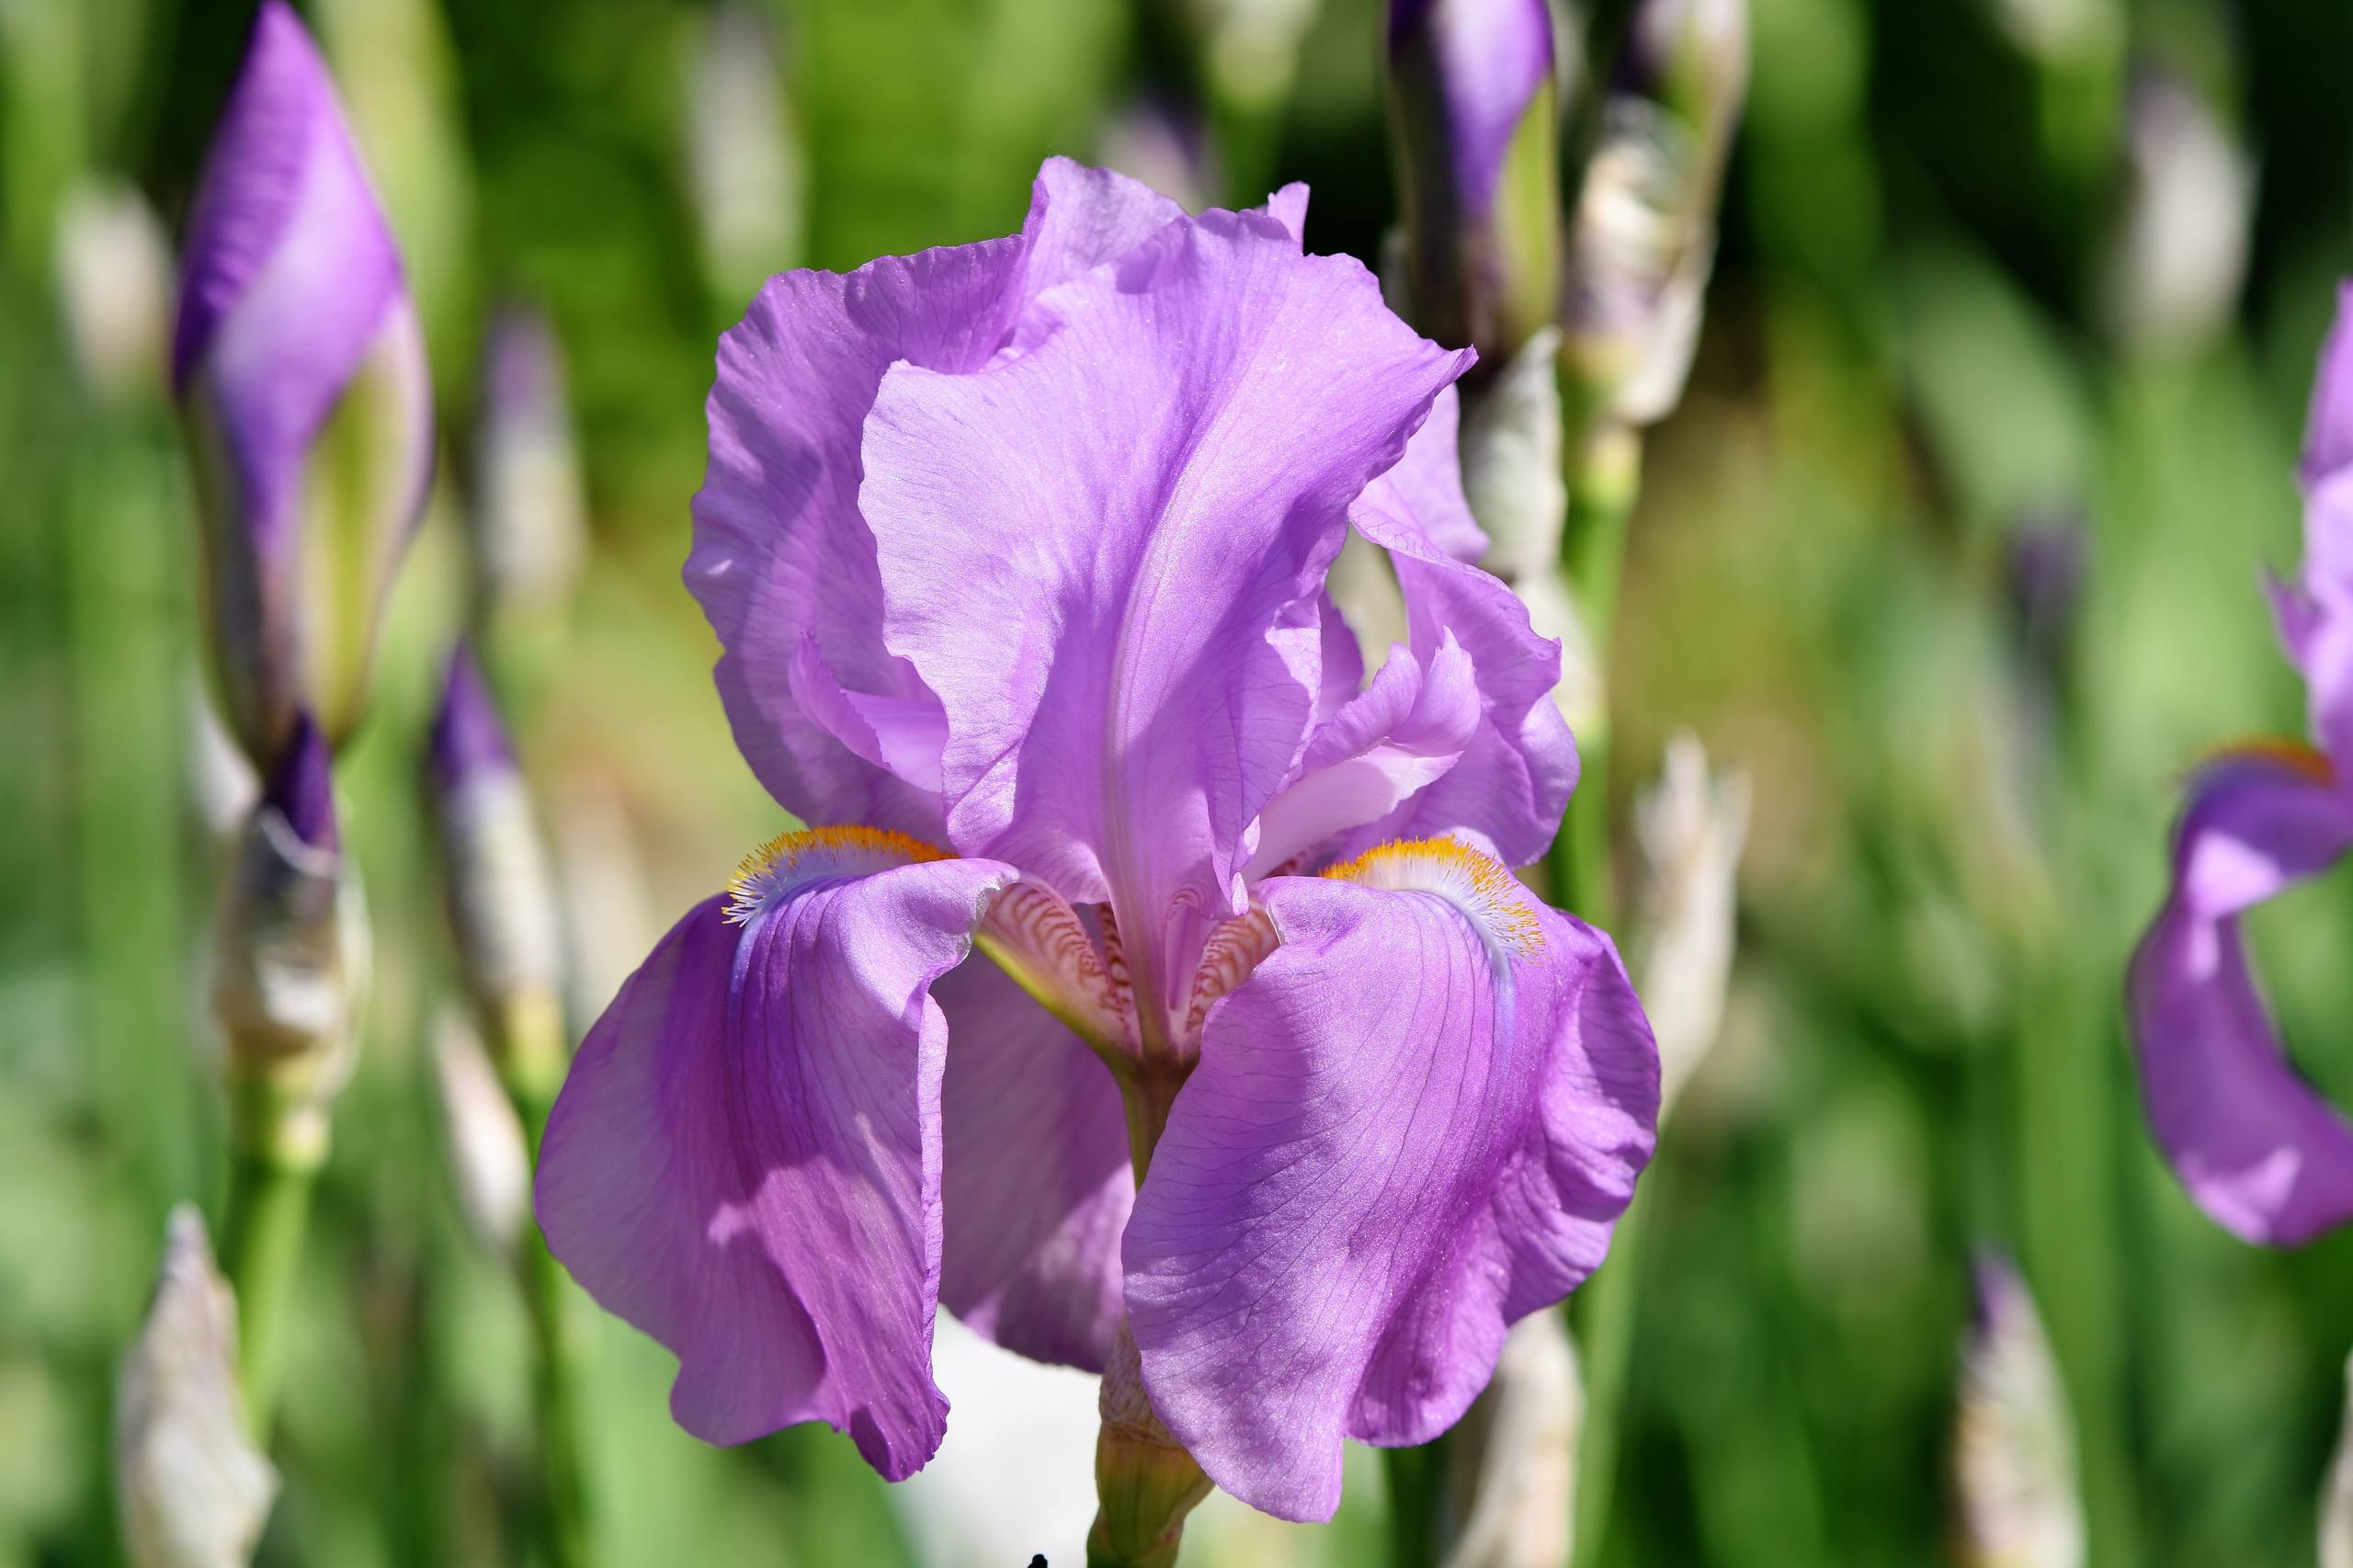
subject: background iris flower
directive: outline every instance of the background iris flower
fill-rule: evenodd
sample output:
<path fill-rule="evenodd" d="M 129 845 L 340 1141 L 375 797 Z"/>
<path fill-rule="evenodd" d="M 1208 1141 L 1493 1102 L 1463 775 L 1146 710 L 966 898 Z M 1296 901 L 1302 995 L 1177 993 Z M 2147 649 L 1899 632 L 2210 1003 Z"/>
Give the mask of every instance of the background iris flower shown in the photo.
<path fill-rule="evenodd" d="M 2353 284 L 2340 289 L 2338 318 L 2322 354 L 2299 476 L 2304 494 L 2304 557 L 2296 580 L 2272 585 L 2280 642 L 2307 685 L 2311 731 L 2320 749 L 2291 742 L 2258 743 L 2227 750 L 2197 771 L 2175 840 L 2172 890 L 2134 958 L 2129 994 L 2149 1120 L 2190 1195 L 2219 1222 L 2249 1240 L 2291 1245 L 2353 1219 L 2353 1126 L 2289 1063 L 2251 970 L 2239 924 L 2244 912 L 2331 868 L 2353 844 Z"/>

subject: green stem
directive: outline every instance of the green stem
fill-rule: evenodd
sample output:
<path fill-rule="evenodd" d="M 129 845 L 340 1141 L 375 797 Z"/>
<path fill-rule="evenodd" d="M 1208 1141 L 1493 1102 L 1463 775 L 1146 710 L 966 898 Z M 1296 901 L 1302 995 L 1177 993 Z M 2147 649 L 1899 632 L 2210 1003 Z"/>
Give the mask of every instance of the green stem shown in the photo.
<path fill-rule="evenodd" d="M 1640 481 L 1640 437 L 1624 426 L 1602 426 L 1574 437 L 1562 565 L 1586 636 L 1585 653 L 1600 671 L 1593 683 L 1600 695 L 1600 707 L 1576 728 L 1581 767 L 1578 784 L 1549 860 L 1555 900 L 1590 923 L 1607 926 L 1614 911 L 1615 887 L 1609 836 L 1608 777 L 1610 736 L 1607 662 L 1628 531 Z"/>
<path fill-rule="evenodd" d="M 1611 741 L 1607 653 L 1610 642 L 1628 532 L 1640 483 L 1640 434 L 1626 426 L 1603 423 L 1581 427 L 1572 418 L 1570 504 L 1563 540 L 1563 566 L 1598 669 L 1599 709 L 1580 730 L 1581 778 L 1553 849 L 1552 866 L 1555 893 L 1570 911 L 1597 926 L 1611 923 L 1616 899 L 1608 784 Z M 1608 1260 L 1583 1291 L 1583 1359 L 1586 1403 L 1580 1438 L 1573 1551 L 1579 1564 L 1597 1563 L 1604 1546 L 1614 1492 L 1642 1274 L 1643 1205 L 1639 1195 L 1615 1230 Z"/>
<path fill-rule="evenodd" d="M 1088 1568 L 1175 1568 L 1186 1517 L 1212 1489 L 1212 1483 L 1154 1413 L 1142 1383 L 1139 1351 L 1123 1317 L 1117 1344 L 1102 1378 L 1096 1463 L 1098 1511 L 1086 1541 Z M 1170 1062 L 1146 1062 L 1118 1070 L 1136 1181 L 1140 1186 L 1186 1073 Z"/>
<path fill-rule="evenodd" d="M 1390 1568 L 1436 1568 L 1440 1560 L 1439 1517 L 1447 1467 L 1443 1437 L 1416 1447 L 1385 1449 L 1381 1452 L 1390 1504 Z"/>
<path fill-rule="evenodd" d="M 238 1304 L 240 1370 L 248 1426 L 257 1446 L 267 1447 L 271 1434 L 281 1361 L 283 1334 L 315 1178 L 326 1149 L 324 1112 L 313 1108 L 290 1111 L 264 1088 L 252 1087 L 237 1096 L 228 1206 L 222 1230 L 222 1262 Z"/>
<path fill-rule="evenodd" d="M 536 1222 L 525 1239 L 519 1265 L 537 1347 L 533 1393 L 541 1469 L 542 1527 L 550 1568 L 587 1568 L 595 1562 L 580 1444 L 583 1335 L 567 1274 L 551 1252 Z M 517 1095 L 535 1166 L 553 1097 L 551 1091 Z"/>
<path fill-rule="evenodd" d="M 1600 1562 L 1608 1526 L 1623 1428 L 1622 1417 L 1631 1374 L 1647 1210 L 1641 1189 L 1616 1226 L 1607 1261 L 1579 1293 L 1583 1312 L 1580 1351 L 1585 1381 L 1585 1416 L 1578 1441 L 1574 1541 L 1574 1562 L 1583 1568 Z"/>

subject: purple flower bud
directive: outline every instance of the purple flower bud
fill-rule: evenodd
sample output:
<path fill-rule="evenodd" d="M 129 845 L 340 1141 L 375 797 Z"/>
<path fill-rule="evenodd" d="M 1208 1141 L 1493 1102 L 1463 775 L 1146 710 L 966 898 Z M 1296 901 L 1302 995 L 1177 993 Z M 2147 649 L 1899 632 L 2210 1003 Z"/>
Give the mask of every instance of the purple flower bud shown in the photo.
<path fill-rule="evenodd" d="M 287 741 L 236 843 L 216 919 L 211 1001 L 227 1040 L 227 1068 L 233 1078 L 267 1081 L 277 1100 L 297 1115 L 281 1134 L 307 1144 L 324 1136 L 324 1107 L 348 1077 L 357 1043 L 354 1025 L 367 974 L 366 921 L 356 881 L 339 847 L 327 744 L 306 712 L 296 710 Z"/>
<path fill-rule="evenodd" d="M 432 724 L 428 745 L 428 759 L 437 793 L 448 794 L 493 772 L 513 773 L 515 757 L 506 729 L 472 649 L 461 644 L 452 656 L 442 699 Z"/>
<path fill-rule="evenodd" d="M 512 1085 L 533 1093 L 551 1093 L 566 1055 L 562 1006 L 563 954 L 557 897 L 531 801 L 497 709 L 471 649 L 461 645 L 455 654 L 429 740 L 427 765 L 451 922 L 460 968 L 489 1051 Z"/>
<path fill-rule="evenodd" d="M 1405 227 L 1409 291 L 1415 324 L 1445 344 L 1476 346 L 1495 369 L 1557 312 L 1561 241 L 1553 32 L 1546 0 L 1392 0 L 1389 27 L 1390 81 Z"/>
<path fill-rule="evenodd" d="M 485 342 L 471 520 L 481 593 L 488 608 L 532 610 L 560 608 L 570 591 L 584 553 L 585 506 L 567 398 L 562 350 L 545 316 L 534 308 L 510 305 L 496 313 Z"/>
<path fill-rule="evenodd" d="M 173 381 L 187 415 L 199 475 L 214 658 L 232 730 L 258 764 L 278 755 L 298 708 L 312 710 L 331 744 L 348 734 L 361 710 L 376 621 L 391 575 L 422 511 L 432 472 L 432 409 L 423 344 L 397 253 L 318 51 L 284 0 L 266 0 L 215 138 L 189 222 L 172 357 Z"/>
<path fill-rule="evenodd" d="M 269 777 L 262 796 L 263 807 L 276 810 L 297 838 L 307 847 L 332 855 L 340 847 L 333 795 L 330 756 L 317 727 L 307 712 L 297 712 L 284 755 Z"/>

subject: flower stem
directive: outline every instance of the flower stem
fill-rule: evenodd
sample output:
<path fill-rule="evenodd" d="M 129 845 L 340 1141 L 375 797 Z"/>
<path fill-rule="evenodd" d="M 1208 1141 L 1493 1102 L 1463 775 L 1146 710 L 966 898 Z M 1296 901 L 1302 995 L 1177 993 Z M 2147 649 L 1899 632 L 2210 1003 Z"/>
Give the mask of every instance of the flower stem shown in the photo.
<path fill-rule="evenodd" d="M 533 1397 L 541 1470 L 541 1525 L 550 1568 L 588 1568 L 596 1562 L 580 1447 L 580 1400 L 585 1334 L 567 1273 L 551 1253 L 535 1219 L 522 1240 L 518 1265 L 536 1343 Z M 562 1032 L 558 1024 L 540 1051 L 505 1053 L 509 1091 L 523 1122 L 534 1169 L 563 1071 Z"/>
<path fill-rule="evenodd" d="M 1563 564 L 1599 670 L 1600 706 L 1576 735 L 1581 756 L 1580 779 L 1552 852 L 1551 868 L 1556 894 L 1571 912 L 1597 926 L 1610 923 L 1616 901 L 1616 880 L 1609 822 L 1608 774 L 1611 744 L 1607 662 L 1630 522 L 1639 490 L 1641 439 L 1635 429 L 1604 421 L 1571 430 L 1570 505 L 1563 542 Z M 1600 1561 L 1611 1506 L 1638 1306 L 1644 1208 L 1639 1194 L 1614 1231 L 1608 1259 L 1582 1294 L 1586 1409 L 1578 1451 L 1574 1551 L 1581 1565 Z"/>
<path fill-rule="evenodd" d="M 1154 1413 L 1142 1381 L 1140 1353 L 1124 1315 L 1111 1358 L 1103 1376 L 1098 1403 L 1100 1421 L 1096 1460 L 1098 1512 L 1087 1540 L 1087 1568 L 1174 1568 L 1187 1515 L 1213 1490 L 1211 1481 Z M 1143 1062 L 1118 1071 L 1135 1178 L 1140 1187 L 1186 1073 L 1171 1065 Z"/>
<path fill-rule="evenodd" d="M 248 1426 L 256 1446 L 267 1448 L 272 1427 L 282 1352 L 283 1332 L 316 1176 L 326 1153 L 327 1125 L 324 1109 L 314 1106 L 290 1107 L 267 1080 L 237 1084 L 233 1089 L 230 1190 L 223 1227 L 222 1260 L 238 1304 L 240 1376 Z"/>
<path fill-rule="evenodd" d="M 1389 1498 L 1389 1562 L 1392 1568 L 1436 1568 L 1440 1560 L 1438 1513 L 1447 1462 L 1443 1434 L 1438 1440 L 1414 1447 L 1385 1449 L 1381 1453 Z"/>

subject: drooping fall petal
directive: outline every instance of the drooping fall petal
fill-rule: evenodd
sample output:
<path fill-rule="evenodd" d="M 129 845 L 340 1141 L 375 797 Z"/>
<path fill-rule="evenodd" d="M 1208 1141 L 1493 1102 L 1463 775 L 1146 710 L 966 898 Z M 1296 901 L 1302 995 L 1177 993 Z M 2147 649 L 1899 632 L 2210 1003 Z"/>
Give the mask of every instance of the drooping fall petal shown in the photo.
<path fill-rule="evenodd" d="M 552 1114 L 541 1153 L 535 1206 L 551 1249 L 601 1303 L 666 1345 L 681 1360 L 671 1407 L 682 1426 L 711 1442 L 739 1442 L 799 1421 L 820 1419 L 850 1435 L 871 1465 L 892 1480 L 919 1469 L 939 1444 L 947 1408 L 929 1374 L 930 1339 L 941 1270 L 941 1087 L 949 1028 L 928 987 L 964 957 L 983 904 L 1008 872 L 987 862 L 913 858 L 913 847 L 880 834 L 838 830 L 793 836 L 740 880 L 734 900 L 709 899 L 675 926 L 586 1038 Z"/>
<path fill-rule="evenodd" d="M 1422 1443 L 1454 1423 L 1488 1379 L 1509 1323 L 1563 1296 L 1599 1263 L 1652 1145 L 1658 1089 L 1656 1057 L 1638 1004 L 1606 938 L 1534 902 L 1497 864 L 1456 844 L 1439 843 L 1380 850 L 1331 878 L 1271 880 L 1259 890 L 1283 942 L 1207 1019 L 1200 1063 L 1178 1098 L 1141 1191 L 1125 1245 L 1130 1313 L 1154 1409 L 1219 1485 L 1260 1509 L 1294 1519 L 1327 1518 L 1338 1502 L 1343 1437 L 1392 1445 Z"/>
<path fill-rule="evenodd" d="M 948 1019 L 950 1040 L 944 1091 L 946 1242 L 940 1299 L 964 1323 L 1006 1348 L 1036 1359 L 1100 1371 L 1110 1355 L 1121 1312 L 1119 1247 L 1134 1193 L 1122 1108 L 1114 1079 L 1090 1049 L 991 963 L 973 961 L 943 977 L 934 993 Z"/>
<path fill-rule="evenodd" d="M 2238 917 L 2243 911 L 2332 865 L 2353 845 L 2353 800 L 2307 761 L 2249 754 L 2210 766 L 2197 780 L 2177 839 L 2174 886 L 2164 910 L 2134 955 L 2128 985 L 2129 1010 L 2146 1111 L 2157 1141 L 2194 1200 L 2218 1222 L 2249 1241 L 2290 1245 L 2353 1218 L 2353 1129 L 2288 1062 L 2248 963 Z"/>

